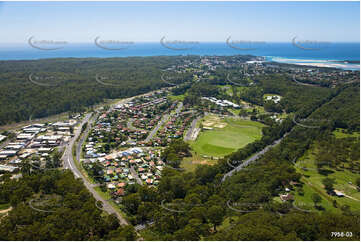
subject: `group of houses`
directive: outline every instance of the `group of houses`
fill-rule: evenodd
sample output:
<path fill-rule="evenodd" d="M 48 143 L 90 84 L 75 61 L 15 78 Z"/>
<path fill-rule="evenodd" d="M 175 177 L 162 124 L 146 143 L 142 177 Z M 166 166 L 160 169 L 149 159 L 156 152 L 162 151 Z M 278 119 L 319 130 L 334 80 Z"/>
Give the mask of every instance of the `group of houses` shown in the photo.
<path fill-rule="evenodd" d="M 175 139 L 182 138 L 184 135 L 184 133 L 188 128 L 190 124 L 197 116 L 197 112 L 193 111 L 184 111 L 171 117 L 161 128 L 157 133 L 157 137 L 155 138 L 154 139 L 152 145 L 155 146 L 166 146 Z"/>
<path fill-rule="evenodd" d="M 96 164 L 100 165 L 102 169 L 97 180 L 100 180 L 105 183 L 108 190 L 113 196 L 121 196 L 125 195 L 125 189 L 128 184 L 133 184 L 137 183 L 140 185 L 156 186 L 159 182 L 164 165 L 160 158 L 160 153 L 159 149 L 149 147 L 145 148 L 135 148 L 130 148 L 126 150 L 114 152 L 110 154 L 99 154 L 99 157 L 95 158 L 85 159 L 84 164 L 89 170 Z"/>

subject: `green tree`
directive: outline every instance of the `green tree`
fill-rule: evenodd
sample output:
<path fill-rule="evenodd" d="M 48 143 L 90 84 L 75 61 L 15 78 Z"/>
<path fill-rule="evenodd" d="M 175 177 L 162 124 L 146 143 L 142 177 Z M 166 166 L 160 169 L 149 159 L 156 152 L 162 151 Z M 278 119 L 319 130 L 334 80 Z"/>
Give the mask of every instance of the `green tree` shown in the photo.
<path fill-rule="evenodd" d="M 314 206 L 317 207 L 317 204 L 321 202 L 322 198 L 321 197 L 318 193 L 313 193 L 311 197 L 312 201 L 314 202 Z"/>
<path fill-rule="evenodd" d="M 208 220 L 212 223 L 214 227 L 214 231 L 218 231 L 216 229 L 216 226 L 220 225 L 222 223 L 224 215 L 223 210 L 220 206 L 214 205 L 208 209 L 207 214 Z"/>
<path fill-rule="evenodd" d="M 324 178 L 322 181 L 323 184 L 325 188 L 328 193 L 332 193 L 334 189 L 334 187 L 333 187 L 335 183 L 336 183 L 334 179 L 330 178 Z"/>
<path fill-rule="evenodd" d="M 133 194 L 128 195 L 123 198 L 123 203 L 126 209 L 132 214 L 136 214 L 137 211 L 140 204 L 141 204 L 141 200 L 138 194 L 135 193 Z"/>

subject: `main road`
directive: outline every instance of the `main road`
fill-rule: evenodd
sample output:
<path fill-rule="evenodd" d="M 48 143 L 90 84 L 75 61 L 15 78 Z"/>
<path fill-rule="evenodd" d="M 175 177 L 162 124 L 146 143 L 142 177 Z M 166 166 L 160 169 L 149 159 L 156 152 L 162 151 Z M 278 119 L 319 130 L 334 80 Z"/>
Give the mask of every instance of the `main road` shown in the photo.
<path fill-rule="evenodd" d="M 76 178 L 80 178 L 83 182 L 86 187 L 92 194 L 97 201 L 101 201 L 103 205 L 103 210 L 107 211 L 110 214 L 115 214 L 122 225 L 127 225 L 128 223 L 124 217 L 116 210 L 112 207 L 108 201 L 101 197 L 95 189 L 93 184 L 89 183 L 85 176 L 79 171 L 75 164 L 72 153 L 73 151 L 73 147 L 76 141 L 81 134 L 82 126 L 86 123 L 88 123 L 87 127 L 83 134 L 82 138 L 76 148 L 76 157 L 80 158 L 80 154 L 82 145 L 86 138 L 87 134 L 90 130 L 93 122 L 89 122 L 90 118 L 91 118 L 93 113 L 87 113 L 77 129 L 76 130 L 73 137 L 69 141 L 65 148 L 65 150 L 62 157 L 64 169 L 70 169 L 73 173 Z M 111 105 L 110 110 L 114 109 L 117 105 L 126 103 L 130 101 L 136 97 L 127 98 L 122 100 L 116 104 Z M 157 129 L 152 130 L 153 134 L 151 137 L 147 136 L 151 139 L 153 135 L 157 132 L 161 125 L 157 124 Z M 176 111 L 176 113 L 180 113 L 179 112 L 183 106 L 181 102 Z M 143 94 L 135 97 L 143 96 L 148 94 Z M 148 93 L 149 94 L 156 92 L 154 91 Z M 168 118 L 163 120 L 165 122 Z"/>
<path fill-rule="evenodd" d="M 72 153 L 72 149 L 74 145 L 74 144 L 81 133 L 81 128 L 84 124 L 88 122 L 88 126 L 86 130 L 87 131 L 91 130 L 90 129 L 91 124 L 89 121 L 92 115 L 93 114 L 89 113 L 84 118 L 79 127 L 76 131 L 73 138 L 69 141 L 68 145 L 67 145 L 62 158 L 64 162 L 64 169 L 69 169 L 72 171 L 76 178 L 81 178 L 83 182 L 86 187 L 92 194 L 97 201 L 101 201 L 103 205 L 103 210 L 104 210 L 110 214 L 115 214 L 122 225 L 127 225 L 128 223 L 122 216 L 122 215 L 111 206 L 109 202 L 100 196 L 93 186 L 78 169 L 75 164 Z M 78 142 L 80 143 L 77 148 L 81 147 L 82 142 Z M 83 137 L 87 137 L 85 133 Z M 84 142 L 85 138 L 81 140 Z"/>

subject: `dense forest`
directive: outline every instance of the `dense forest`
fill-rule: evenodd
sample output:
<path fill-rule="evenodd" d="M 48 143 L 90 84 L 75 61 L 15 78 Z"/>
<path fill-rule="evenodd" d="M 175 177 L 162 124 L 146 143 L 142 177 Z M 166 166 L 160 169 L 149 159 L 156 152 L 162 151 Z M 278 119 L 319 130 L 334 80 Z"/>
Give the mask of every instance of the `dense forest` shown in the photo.
<path fill-rule="evenodd" d="M 160 57 L 145 57 L 111 58 L 103 59 L 93 58 L 77 59 L 73 58 L 11 61 L 0 61 L 0 125 L 19 121 L 44 117 L 63 112 L 78 112 L 89 106 L 99 103 L 107 99 L 122 98 L 144 93 L 170 85 L 161 81 L 162 70 L 183 62 L 185 57 L 172 57 L 162 56 Z M 187 60 L 191 60 L 198 57 L 187 56 Z"/>
<path fill-rule="evenodd" d="M 0 240 L 76 240 L 135 240 L 137 236 L 132 226 L 120 226 L 116 215 L 109 215 L 98 208 L 93 197 L 84 186 L 81 181 L 75 179 L 73 175 L 70 171 L 49 170 L 41 172 L 38 171 L 32 172 L 25 166 L 23 168 L 23 178 L 18 180 L 10 178 L 9 174 L 1 177 L 2 186 L 0 192 L 0 197 L 1 203 L 11 203 L 12 209 L 8 215 L 0 218 Z"/>

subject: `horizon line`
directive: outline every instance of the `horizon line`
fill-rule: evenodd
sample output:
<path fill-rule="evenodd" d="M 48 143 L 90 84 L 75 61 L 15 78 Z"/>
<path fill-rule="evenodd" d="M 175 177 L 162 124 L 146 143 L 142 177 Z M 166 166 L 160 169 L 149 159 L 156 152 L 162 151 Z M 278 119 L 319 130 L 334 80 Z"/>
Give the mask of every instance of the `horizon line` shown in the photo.
<path fill-rule="evenodd" d="M 292 40 L 288 41 L 276 41 L 256 40 L 241 40 L 246 42 L 248 42 L 246 41 L 253 42 L 256 44 L 260 44 L 277 43 L 291 43 L 292 45 Z M 356 43 L 360 44 L 360 40 L 356 41 L 349 41 L 343 40 L 345 41 L 335 41 L 323 40 L 317 41 L 321 43 L 325 42 L 329 44 L 330 43 Z M 189 44 L 193 44 L 212 43 L 227 43 L 227 41 L 215 41 L 209 40 L 205 41 L 189 40 L 193 42 Z M 160 39 L 159 41 L 143 41 L 131 40 L 127 40 L 125 41 L 132 42 L 131 44 L 142 43 L 155 43 L 159 44 L 161 43 Z M 94 41 L 88 42 L 84 42 L 72 41 L 60 40 L 67 43 L 65 44 L 94 44 Z M 28 45 L 27 41 L 23 42 L 0 42 L 0 45 L 5 44 L 23 44 Z M 262 41 L 264 43 L 256 43 Z M 196 42 L 198 43 L 193 43 Z"/>

